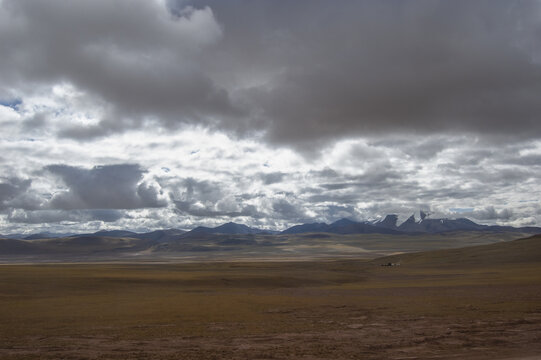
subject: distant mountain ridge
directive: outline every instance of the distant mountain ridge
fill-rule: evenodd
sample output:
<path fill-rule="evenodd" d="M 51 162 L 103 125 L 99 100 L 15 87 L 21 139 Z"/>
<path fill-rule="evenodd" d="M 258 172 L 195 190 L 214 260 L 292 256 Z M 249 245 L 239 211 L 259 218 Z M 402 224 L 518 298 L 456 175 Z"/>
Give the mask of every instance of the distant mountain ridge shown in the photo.
<path fill-rule="evenodd" d="M 322 223 L 317 223 L 296 225 L 283 231 L 282 234 L 295 234 L 317 232 L 340 234 L 379 234 L 432 233 L 434 234 L 455 231 L 512 231 L 532 233 L 541 233 L 541 227 L 523 227 L 517 228 L 509 226 L 485 225 L 478 224 L 466 218 L 450 219 L 430 219 L 427 214 L 421 211 L 420 214 L 421 219 L 417 221 L 413 214 L 404 222 L 397 226 L 398 216 L 394 214 L 387 215 L 383 220 L 374 222 L 358 222 L 344 218 L 330 224 Z"/>
<path fill-rule="evenodd" d="M 195 228 L 183 235 L 187 236 L 195 234 L 259 234 L 268 234 L 277 233 L 271 231 L 254 228 L 249 227 L 245 225 L 232 222 L 230 222 L 213 228 L 200 226 Z"/>
<path fill-rule="evenodd" d="M 466 218 L 450 219 L 432 219 L 425 213 L 420 212 L 420 221 L 412 215 L 398 226 L 398 216 L 394 214 L 387 215 L 383 220 L 359 222 L 344 218 L 330 224 L 324 223 L 310 223 L 295 225 L 280 232 L 249 227 L 243 224 L 230 222 L 214 227 L 199 226 L 189 231 L 174 229 L 166 229 L 140 233 L 124 230 L 101 230 L 95 233 L 79 234 L 59 234 L 44 232 L 33 234 L 20 234 L 0 235 L 0 238 L 27 240 L 47 239 L 65 237 L 92 236 L 99 236 L 115 238 L 132 238 L 160 243 L 178 240 L 180 238 L 188 238 L 196 236 L 215 235 L 266 235 L 282 234 L 327 233 L 344 235 L 351 234 L 406 234 L 425 233 L 434 234 L 455 231 L 523 232 L 532 234 L 541 233 L 541 227 L 521 227 L 517 228 L 509 226 L 489 225 L 478 224 Z"/>
<path fill-rule="evenodd" d="M 423 218 L 417 222 L 413 215 L 396 228 L 401 231 L 408 232 L 414 232 L 435 233 L 451 231 L 472 231 L 483 230 L 486 226 L 477 224 L 470 220 L 465 218 L 453 219 L 431 219 Z"/>
<path fill-rule="evenodd" d="M 322 223 L 318 223 L 298 225 L 289 228 L 281 232 L 281 234 L 295 234 L 315 232 L 319 232 L 341 234 L 399 234 L 398 230 L 390 228 L 376 226 L 368 222 L 357 222 L 344 218 L 330 224 Z"/>
<path fill-rule="evenodd" d="M 198 227 L 188 232 L 177 229 L 170 229 L 139 233 L 123 230 L 107 230 L 94 233 L 53 237 L 52 233 L 25 234 L 18 239 L 0 237 L 0 262 L 65 261 L 110 261 L 142 259 L 176 259 L 210 258 L 219 259 L 240 257 L 250 259 L 261 257 L 294 258 L 306 256 L 359 256 L 368 257 L 378 254 L 390 254 L 415 250 L 439 249 L 461 245 L 477 245 L 515 239 L 541 233 L 541 228 L 535 227 L 519 228 L 481 225 L 467 219 L 431 219 L 426 215 L 417 220 L 412 216 L 399 225 L 397 215 L 388 215 L 383 220 L 359 222 L 348 219 L 341 219 L 330 224 L 316 223 L 296 225 L 279 233 L 250 227 L 232 222 L 215 227 Z"/>

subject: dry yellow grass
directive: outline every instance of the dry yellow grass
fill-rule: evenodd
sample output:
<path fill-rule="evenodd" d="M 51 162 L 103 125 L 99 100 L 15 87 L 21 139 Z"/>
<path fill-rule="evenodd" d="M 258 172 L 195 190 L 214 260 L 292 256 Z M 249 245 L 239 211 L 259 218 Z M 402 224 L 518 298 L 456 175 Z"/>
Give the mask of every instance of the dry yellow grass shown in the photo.
<path fill-rule="evenodd" d="M 351 260 L 296 262 L 157 264 L 100 264 L 6 265 L 0 267 L 0 359 L 46 358 L 95 359 L 155 358 L 171 359 L 272 358 L 344 359 L 349 358 L 473 358 L 478 359 L 541 354 L 541 263 L 528 256 L 522 261 L 514 255 L 519 251 L 534 252 L 537 242 L 524 243 L 487 248 L 495 260 L 505 251 L 515 260 L 496 263 L 486 257 L 484 262 L 470 262 L 467 255 L 483 252 L 483 248 L 442 253 L 402 256 L 403 265 L 394 267 L 378 266 L 384 260 L 372 262 Z"/>

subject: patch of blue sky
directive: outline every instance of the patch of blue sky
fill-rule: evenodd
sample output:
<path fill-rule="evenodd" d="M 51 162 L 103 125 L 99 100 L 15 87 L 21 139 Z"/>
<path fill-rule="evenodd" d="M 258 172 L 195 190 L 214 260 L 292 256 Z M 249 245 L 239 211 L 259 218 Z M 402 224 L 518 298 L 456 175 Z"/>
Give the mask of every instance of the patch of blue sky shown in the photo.
<path fill-rule="evenodd" d="M 0 99 L 0 106 L 8 107 L 14 109 L 14 110 L 18 110 L 19 105 L 23 104 L 21 99 Z"/>
<path fill-rule="evenodd" d="M 452 212 L 459 213 L 463 213 L 470 212 L 474 210 L 474 208 L 450 208 L 448 209 Z"/>

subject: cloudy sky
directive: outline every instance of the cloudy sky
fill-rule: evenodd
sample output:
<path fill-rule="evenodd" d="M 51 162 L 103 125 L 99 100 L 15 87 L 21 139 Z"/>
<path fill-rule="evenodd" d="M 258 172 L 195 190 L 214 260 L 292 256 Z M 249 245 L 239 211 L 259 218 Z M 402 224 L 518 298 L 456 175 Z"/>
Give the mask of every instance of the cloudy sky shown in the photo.
<path fill-rule="evenodd" d="M 68 0 L 0 0 L 0 233 L 48 231 L 82 231 L 123 228 L 138 231 L 175 227 L 184 229 L 233 221 L 273 230 L 304 222 L 331 221 L 344 217 L 368 221 L 394 212 L 403 218 L 420 209 L 432 212 L 434 217 L 468 217 L 482 224 L 541 225 L 541 2 L 505 0 L 303 1 L 248 0 L 113 0 L 72 1 Z"/>

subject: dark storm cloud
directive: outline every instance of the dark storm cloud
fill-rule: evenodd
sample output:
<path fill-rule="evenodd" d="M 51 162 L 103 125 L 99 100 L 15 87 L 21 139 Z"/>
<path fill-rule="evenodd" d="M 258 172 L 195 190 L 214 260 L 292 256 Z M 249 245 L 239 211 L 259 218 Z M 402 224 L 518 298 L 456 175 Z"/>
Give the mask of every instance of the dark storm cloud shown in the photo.
<path fill-rule="evenodd" d="M 66 191 L 56 193 L 46 206 L 53 209 L 129 209 L 161 207 L 167 205 L 159 197 L 159 190 L 154 185 L 142 182 L 145 171 L 137 165 L 129 164 L 98 166 L 88 169 L 64 165 L 49 165 L 45 169 L 49 172 L 59 177 L 68 188 Z"/>
<path fill-rule="evenodd" d="M 449 163 L 440 165 L 439 168 L 446 177 L 448 183 L 452 179 L 458 180 L 462 179 L 472 183 L 476 183 L 477 187 L 482 188 L 489 185 L 495 188 L 501 188 L 505 186 L 512 186 L 533 179 L 538 178 L 541 173 L 533 170 L 528 167 L 517 166 L 513 164 L 505 167 L 483 166 L 477 166 L 477 163 L 472 164 L 466 153 L 465 158 L 466 164 L 456 163 Z"/>
<path fill-rule="evenodd" d="M 416 192 L 420 187 L 419 183 L 409 178 L 412 174 L 410 170 L 405 170 L 391 166 L 387 161 L 379 159 L 358 160 L 360 165 L 364 165 L 365 169 L 362 174 L 356 175 L 338 172 L 328 168 L 322 171 L 310 171 L 307 178 L 309 185 L 300 188 L 298 192 L 305 201 L 316 206 L 324 204 L 345 205 L 349 207 L 358 202 L 375 200 L 380 201 L 386 198 L 401 199 L 412 192 Z"/>
<path fill-rule="evenodd" d="M 498 158 L 496 162 L 509 165 L 516 165 L 532 167 L 541 167 L 541 155 L 534 154 L 521 156 L 518 154 L 510 154 L 512 155 L 503 156 Z"/>
<path fill-rule="evenodd" d="M 114 222 L 120 219 L 124 216 L 122 212 L 116 210 L 104 209 L 98 209 L 96 210 L 39 210 L 29 211 L 15 210 L 10 212 L 7 217 L 7 220 L 12 223 L 38 224 L 47 223 L 76 222 L 101 221 L 106 222 Z"/>
<path fill-rule="evenodd" d="M 325 203 L 346 204 L 344 205 L 354 204 L 359 201 L 363 194 L 352 192 L 337 193 L 327 192 L 319 192 L 305 198 L 311 204 Z"/>
<path fill-rule="evenodd" d="M 228 196 L 222 189 L 223 184 L 216 182 L 204 180 L 197 180 L 193 178 L 186 178 L 181 181 L 170 195 L 171 199 L 175 206 L 177 212 L 183 215 L 198 217 L 216 218 L 227 217 L 225 218 L 244 217 L 261 218 L 265 215 L 260 213 L 254 205 L 244 204 L 242 200 L 246 200 L 246 196 Z"/>
<path fill-rule="evenodd" d="M 538 178 L 539 173 L 536 177 L 535 172 L 526 169 L 515 167 L 509 167 L 511 168 L 490 170 L 485 172 L 478 172 L 476 177 L 481 183 L 485 184 L 492 184 L 500 186 L 498 187 L 507 186 L 513 186 L 519 183 L 525 182 L 529 180 Z"/>
<path fill-rule="evenodd" d="M 541 90 L 538 37 L 539 25 L 539 4 L 535 2 L 513 1 L 469 1 L 361 1 L 341 2 L 339 6 L 326 1 L 289 3 L 236 1 L 234 5 L 218 1 L 207 1 L 224 27 L 224 39 L 218 46 L 249 56 L 240 59 L 230 55 L 230 59 L 239 62 L 237 67 L 271 75 L 272 79 L 263 85 L 250 88 L 245 95 L 257 109 L 262 121 L 269 120 L 269 138 L 280 143 L 313 143 L 317 139 L 330 139 L 358 134 L 389 132 L 429 133 L 443 131 L 516 134 L 530 137 L 539 135 L 541 128 L 537 120 L 541 112 L 541 106 L 536 96 Z"/>
<path fill-rule="evenodd" d="M 331 203 L 335 204 L 352 205 L 364 201 L 386 201 L 389 199 L 415 201 L 424 198 L 423 192 L 432 190 L 427 190 L 414 181 L 403 180 L 403 181 L 391 183 L 381 183 L 374 185 L 368 185 L 361 183 L 356 183 L 334 184 L 335 189 L 326 189 L 322 192 L 321 189 L 311 189 L 307 194 L 306 200 L 312 204 Z M 456 189 L 447 189 L 436 192 L 440 194 L 446 190 L 456 192 Z M 329 184 L 323 184 L 323 186 L 329 187 Z"/>
<path fill-rule="evenodd" d="M 239 201 L 243 201 L 260 198 L 264 198 L 265 196 L 263 193 L 259 192 L 257 193 L 245 193 L 238 195 L 236 195 L 236 197 Z"/>
<path fill-rule="evenodd" d="M 402 175 L 393 171 L 386 172 L 384 168 L 380 173 L 369 174 L 365 176 L 356 176 L 340 175 L 340 178 L 347 182 L 325 183 L 320 183 L 318 187 L 308 187 L 300 190 L 299 192 L 307 202 L 314 205 L 329 204 L 354 206 L 359 202 L 378 202 L 383 205 L 379 207 L 370 206 L 366 210 L 368 216 L 382 215 L 378 211 L 398 212 L 403 213 L 407 209 L 413 210 L 418 209 L 420 205 L 431 204 L 437 205 L 450 199 L 459 200 L 468 200 L 474 202 L 481 202 L 502 186 L 517 185 L 527 180 L 522 172 L 504 171 L 494 172 L 470 169 L 466 171 L 459 167 L 459 171 L 442 179 L 434 179 L 427 183 L 416 180 L 416 173 L 409 174 L 406 172 Z M 395 203 L 390 203 L 391 199 Z"/>
<path fill-rule="evenodd" d="M 182 124 L 196 124 L 240 134 L 265 130 L 267 139 L 277 143 L 310 148 L 343 137 L 394 132 L 415 134 L 449 132 L 538 137 L 541 132 L 541 104 L 537 97 L 541 91 L 540 6 L 536 1 L 486 0 L 346 1 L 339 4 L 327 1 L 192 1 L 166 1 L 118 1 L 66 2 L 58 0 L 44 2 L 3 0 L 0 11 L 0 39 L 2 92 L 24 93 L 40 87 L 69 82 L 104 110 L 98 125 L 67 124 L 58 130 L 60 135 L 79 139 L 92 138 L 139 127 L 150 121 L 161 126 L 173 127 Z M 436 143 L 427 143 L 417 156 L 426 157 L 440 150 Z"/>
<path fill-rule="evenodd" d="M 71 126 L 60 130 L 58 134 L 61 137 L 70 138 L 76 140 L 88 140 L 106 135 L 112 133 L 112 129 L 108 126 L 103 126 L 107 124 L 103 121 L 99 125 L 95 125 L 83 127 L 77 126 Z"/>
<path fill-rule="evenodd" d="M 12 202 L 19 196 L 24 194 L 30 187 L 32 181 L 29 179 L 22 179 L 14 177 L 10 178 L 0 178 L 0 211 L 5 210 L 12 207 Z"/>
<path fill-rule="evenodd" d="M 59 134 L 79 139 L 95 137 L 139 126 L 145 118 L 158 118 L 163 124 L 170 125 L 176 121 L 191 123 L 209 123 L 217 114 L 221 118 L 240 115 L 240 111 L 231 104 L 227 91 L 216 84 L 197 63 L 203 49 L 221 38 L 222 30 L 215 20 L 211 9 L 207 7 L 197 9 L 186 8 L 175 16 L 159 1 L 99 1 L 71 3 L 57 0 L 42 2 L 6 0 L 2 2 L 0 18 L 4 22 L 0 27 L 0 51 L 3 55 L 0 76 L 5 87 L 23 88 L 32 83 L 44 85 L 67 82 L 86 92 L 98 106 L 105 106 L 107 112 L 99 124 L 79 128 L 69 125 Z"/>
<path fill-rule="evenodd" d="M 393 186 L 397 183 L 402 182 L 403 185 L 407 172 L 405 171 L 401 172 L 391 169 L 389 165 L 376 164 L 368 167 L 363 175 L 350 176 L 352 175 L 342 175 L 340 180 L 346 180 L 346 182 L 327 183 L 323 183 L 319 185 L 323 189 L 332 191 L 336 190 L 353 189 L 359 192 L 366 191 L 373 189 L 377 189 L 381 190 Z"/>
<path fill-rule="evenodd" d="M 337 171 L 334 170 L 328 167 L 318 171 L 313 170 L 309 171 L 308 175 L 318 178 L 324 178 L 328 179 L 331 178 L 337 178 L 340 176 Z"/>
<path fill-rule="evenodd" d="M 308 220 L 303 210 L 298 206 L 292 203 L 286 199 L 278 199 L 273 202 L 272 207 L 273 212 L 272 217 L 276 219 L 285 219 L 292 223 L 299 222 L 303 222 Z"/>
<path fill-rule="evenodd" d="M 181 180 L 177 187 L 178 187 L 177 191 L 181 200 L 177 200 L 189 202 L 195 201 L 208 202 L 216 202 L 224 197 L 220 186 L 218 183 L 205 180 L 197 180 L 193 178 L 187 178 Z M 173 198 L 177 198 L 177 194 L 172 194 Z"/>
<path fill-rule="evenodd" d="M 320 186 L 325 189 L 328 190 L 340 190 L 349 188 L 357 186 L 355 185 L 357 184 L 347 183 L 330 183 L 328 184 L 321 184 Z"/>
<path fill-rule="evenodd" d="M 327 217 L 326 221 L 331 222 L 342 218 L 357 219 L 359 214 L 358 210 L 354 206 L 342 205 L 329 205 L 325 207 L 325 213 Z"/>
<path fill-rule="evenodd" d="M 265 185 L 269 185 L 282 182 L 286 174 L 281 172 L 273 172 L 271 173 L 262 173 L 258 174 L 258 176 Z"/>

